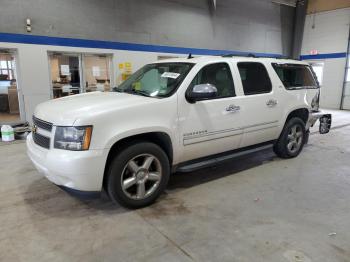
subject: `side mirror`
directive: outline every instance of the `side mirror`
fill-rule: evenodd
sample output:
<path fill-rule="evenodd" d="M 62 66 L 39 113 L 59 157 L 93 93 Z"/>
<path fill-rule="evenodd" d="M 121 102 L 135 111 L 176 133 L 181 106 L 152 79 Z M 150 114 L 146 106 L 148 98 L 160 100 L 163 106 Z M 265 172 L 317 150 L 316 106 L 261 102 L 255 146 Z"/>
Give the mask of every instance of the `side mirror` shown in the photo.
<path fill-rule="evenodd" d="M 195 85 L 190 91 L 187 96 L 188 100 L 191 102 L 195 102 L 201 100 L 203 100 L 216 97 L 217 95 L 217 89 L 214 85 L 207 83 L 208 84 L 203 84 Z"/>

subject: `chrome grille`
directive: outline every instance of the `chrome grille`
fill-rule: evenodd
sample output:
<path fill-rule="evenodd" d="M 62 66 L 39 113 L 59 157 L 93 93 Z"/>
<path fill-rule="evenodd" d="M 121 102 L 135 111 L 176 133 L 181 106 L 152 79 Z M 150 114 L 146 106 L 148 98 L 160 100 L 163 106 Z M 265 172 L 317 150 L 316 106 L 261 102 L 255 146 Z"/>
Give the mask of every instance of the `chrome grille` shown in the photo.
<path fill-rule="evenodd" d="M 50 136 L 49 134 L 46 136 L 39 133 L 37 131 L 38 128 L 46 131 L 51 132 L 53 127 L 53 124 L 37 118 L 34 115 L 33 118 L 33 123 L 34 125 L 32 134 L 34 142 L 34 143 L 44 148 L 49 149 L 50 147 Z"/>
<path fill-rule="evenodd" d="M 53 124 L 42 120 L 37 118 L 34 115 L 33 117 L 33 121 L 34 125 L 40 128 L 48 131 L 51 132 Z"/>
<path fill-rule="evenodd" d="M 50 138 L 47 137 L 42 135 L 35 132 L 32 133 L 34 134 L 32 134 L 34 142 L 38 145 L 45 148 L 49 149 L 50 147 Z"/>

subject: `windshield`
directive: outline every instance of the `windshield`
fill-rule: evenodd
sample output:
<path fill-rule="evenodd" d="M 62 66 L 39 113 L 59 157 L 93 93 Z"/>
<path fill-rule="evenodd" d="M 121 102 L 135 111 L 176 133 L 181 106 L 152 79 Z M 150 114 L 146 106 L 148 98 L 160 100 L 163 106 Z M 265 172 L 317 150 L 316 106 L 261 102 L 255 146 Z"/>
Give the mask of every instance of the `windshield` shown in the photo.
<path fill-rule="evenodd" d="M 169 96 L 175 92 L 178 87 L 182 82 L 194 64 L 190 63 L 157 63 L 146 65 L 140 69 L 132 75 L 125 81 L 113 91 L 130 93 L 152 97 L 165 97 Z"/>

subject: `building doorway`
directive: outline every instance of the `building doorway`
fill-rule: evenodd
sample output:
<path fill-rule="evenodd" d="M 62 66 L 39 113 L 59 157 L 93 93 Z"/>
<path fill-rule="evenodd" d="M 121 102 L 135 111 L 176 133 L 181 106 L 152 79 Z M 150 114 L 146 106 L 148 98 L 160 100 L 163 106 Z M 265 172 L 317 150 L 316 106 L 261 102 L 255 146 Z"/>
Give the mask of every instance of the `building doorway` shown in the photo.
<path fill-rule="evenodd" d="M 310 64 L 312 68 L 315 73 L 320 86 L 324 85 L 323 84 L 323 79 L 324 63 L 322 62 L 310 62 Z"/>
<path fill-rule="evenodd" d="M 15 51 L 11 50 L 0 49 L 0 124 L 17 124 L 21 122 L 20 113 L 19 95 L 18 93 L 17 82 L 16 59 Z"/>

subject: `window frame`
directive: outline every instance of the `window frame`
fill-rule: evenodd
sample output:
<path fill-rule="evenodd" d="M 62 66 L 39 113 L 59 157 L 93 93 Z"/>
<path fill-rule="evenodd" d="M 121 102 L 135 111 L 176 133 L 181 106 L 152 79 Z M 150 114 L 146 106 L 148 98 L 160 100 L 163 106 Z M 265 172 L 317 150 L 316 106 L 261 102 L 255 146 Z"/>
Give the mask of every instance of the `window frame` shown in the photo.
<path fill-rule="evenodd" d="M 197 100 L 197 102 L 204 101 L 216 100 L 220 99 L 231 98 L 237 97 L 237 95 L 235 83 L 233 74 L 234 70 L 232 70 L 231 64 L 226 61 L 214 61 L 216 62 L 209 63 L 204 65 L 196 72 L 194 76 L 191 80 L 185 92 L 185 96 L 187 101 L 189 102 L 187 98 L 188 95 L 191 90 L 191 85 L 193 81 L 197 76 L 200 72 L 202 70 L 206 67 L 209 66 L 219 64 L 224 64 L 228 67 L 229 71 L 230 80 L 232 81 L 233 93 L 233 95 L 226 96 L 222 97 L 202 98 L 204 99 Z"/>
<path fill-rule="evenodd" d="M 267 94 L 271 94 L 273 91 L 273 84 L 270 76 L 269 71 L 264 63 L 256 61 L 239 61 L 241 62 L 237 62 L 237 64 L 236 64 L 239 75 L 239 78 L 241 82 L 242 86 L 243 95 L 245 96 L 260 95 Z M 243 80 L 241 76 L 239 68 L 239 64 L 243 64 L 244 63 L 259 64 L 263 66 L 267 75 L 268 80 L 270 84 L 270 90 L 267 92 L 262 92 L 246 94 L 244 89 Z"/>

